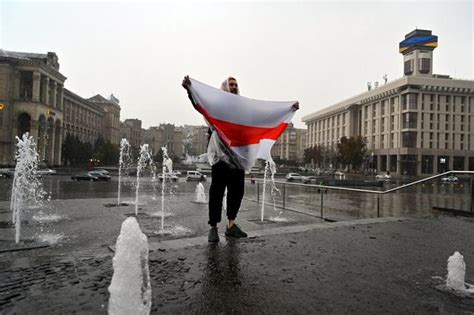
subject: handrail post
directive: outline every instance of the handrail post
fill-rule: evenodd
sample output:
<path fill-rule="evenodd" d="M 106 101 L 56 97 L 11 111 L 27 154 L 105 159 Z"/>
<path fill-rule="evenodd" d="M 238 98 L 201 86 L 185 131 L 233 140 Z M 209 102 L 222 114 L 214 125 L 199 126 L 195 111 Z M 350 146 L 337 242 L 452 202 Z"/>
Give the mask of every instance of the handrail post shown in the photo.
<path fill-rule="evenodd" d="M 321 195 L 321 206 L 320 213 L 321 219 L 325 220 L 324 219 L 323 206 L 323 197 L 324 195 L 323 188 L 320 189 Z"/>
<path fill-rule="evenodd" d="M 470 211 L 473 212 L 474 212 L 474 177 L 471 177 L 471 187 L 470 185 L 471 191 L 471 207 Z"/>
<path fill-rule="evenodd" d="M 380 194 L 377 194 L 377 218 L 380 218 Z"/>
<path fill-rule="evenodd" d="M 257 181 L 257 204 L 259 204 L 259 191 L 260 181 Z"/>
<path fill-rule="evenodd" d="M 283 209 L 285 209 L 285 205 L 286 193 L 286 184 L 284 184 L 283 187 L 283 199 L 282 203 Z"/>

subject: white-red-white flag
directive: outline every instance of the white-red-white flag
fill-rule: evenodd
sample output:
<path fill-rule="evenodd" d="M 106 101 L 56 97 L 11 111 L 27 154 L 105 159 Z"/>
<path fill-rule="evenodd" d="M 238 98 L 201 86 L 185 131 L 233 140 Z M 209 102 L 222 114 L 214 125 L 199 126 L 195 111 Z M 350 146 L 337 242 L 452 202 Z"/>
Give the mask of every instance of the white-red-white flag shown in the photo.
<path fill-rule="evenodd" d="M 203 115 L 206 121 L 218 134 L 223 143 L 237 158 L 242 167 L 248 170 L 252 168 L 258 158 L 267 160 L 272 158 L 270 152 L 273 145 L 285 130 L 293 117 L 295 112 L 292 107 L 297 102 L 293 101 L 278 102 L 257 100 L 251 99 L 217 89 L 190 78 L 191 83 L 189 90 L 195 104 L 196 109 Z"/>

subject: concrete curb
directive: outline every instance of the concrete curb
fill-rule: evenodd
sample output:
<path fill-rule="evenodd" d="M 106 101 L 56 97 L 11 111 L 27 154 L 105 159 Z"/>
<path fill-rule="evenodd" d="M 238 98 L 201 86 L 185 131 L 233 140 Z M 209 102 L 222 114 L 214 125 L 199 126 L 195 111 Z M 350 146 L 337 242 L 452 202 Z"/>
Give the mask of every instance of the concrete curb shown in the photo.
<path fill-rule="evenodd" d="M 399 217 L 388 217 L 386 218 L 376 218 L 364 219 L 349 221 L 343 221 L 331 223 L 321 223 L 273 228 L 263 230 L 251 231 L 248 232 L 249 238 L 274 235 L 297 233 L 318 229 L 326 229 L 370 224 L 383 223 L 408 220 L 407 218 Z M 160 242 L 150 242 L 149 247 L 150 251 L 176 249 L 180 249 L 200 245 L 208 244 L 207 236 L 199 236 L 201 237 L 186 238 L 182 239 L 168 240 Z M 224 234 L 219 237 L 225 238 Z"/>

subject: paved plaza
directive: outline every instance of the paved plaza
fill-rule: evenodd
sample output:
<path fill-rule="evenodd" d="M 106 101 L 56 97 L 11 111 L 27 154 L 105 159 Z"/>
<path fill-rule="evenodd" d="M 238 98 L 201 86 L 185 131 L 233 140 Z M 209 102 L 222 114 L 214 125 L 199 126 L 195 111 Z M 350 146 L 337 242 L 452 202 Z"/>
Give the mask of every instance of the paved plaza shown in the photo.
<path fill-rule="evenodd" d="M 150 244 L 149 259 L 154 313 L 201 313 L 210 314 L 237 313 L 350 313 L 474 313 L 474 299 L 460 296 L 440 290 L 446 276 L 447 258 L 456 251 L 462 252 L 467 265 L 466 282 L 474 283 L 473 219 L 439 214 L 415 217 L 366 218 L 335 222 L 324 222 L 308 210 L 308 214 L 289 211 L 272 213 L 272 207 L 266 210 L 265 220 L 260 222 L 260 205 L 248 200 L 244 201 L 239 217 L 242 227 L 249 232 L 249 238 L 240 240 L 227 239 L 223 236 L 224 222 L 220 224 L 221 241 L 218 245 L 207 244 L 206 205 L 193 202 L 193 193 L 176 193 L 165 208 L 165 233 L 160 232 L 161 218 L 160 199 L 144 195 L 139 202 L 138 221 Z M 124 218 L 134 215 L 135 204 L 113 208 L 116 198 L 54 200 L 38 219 L 38 209 L 25 214 L 22 231 L 23 246 L 39 245 L 38 235 L 43 235 L 43 243 L 49 242 L 51 246 L 27 250 L 11 251 L 20 247 L 12 244 L 14 228 L 0 228 L 1 249 L 5 251 L 0 254 L 0 313 L 18 313 L 106 313 L 109 295 L 107 290 L 113 274 L 112 261 L 115 242 Z M 11 217 L 8 201 L 0 202 L 0 218 L 3 223 Z M 272 216 L 279 216 L 286 219 L 271 221 Z"/>

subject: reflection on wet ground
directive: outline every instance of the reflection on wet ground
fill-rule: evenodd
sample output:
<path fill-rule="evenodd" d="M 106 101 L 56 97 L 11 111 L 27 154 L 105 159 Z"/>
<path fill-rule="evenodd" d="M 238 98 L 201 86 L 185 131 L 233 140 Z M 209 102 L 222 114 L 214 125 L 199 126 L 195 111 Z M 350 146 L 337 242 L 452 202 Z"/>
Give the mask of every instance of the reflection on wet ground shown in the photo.
<path fill-rule="evenodd" d="M 468 181 L 457 184 L 444 184 L 435 180 L 424 185 L 418 185 L 380 196 L 380 216 L 422 215 L 431 213 L 433 207 L 439 207 L 469 211 L 471 186 Z M 377 198 L 375 194 L 323 190 L 323 216 L 337 220 L 377 217 Z M 116 176 L 109 182 L 72 181 L 69 176 L 52 176 L 43 178 L 44 190 L 49 194 L 51 199 L 117 198 L 117 182 Z M 277 195 L 271 196 L 270 189 L 267 189 L 266 203 L 268 208 L 284 207 L 288 209 L 302 209 L 314 215 L 320 215 L 321 209 L 321 192 L 318 188 L 277 184 L 280 191 Z M 186 182 L 182 177 L 177 183 L 167 183 L 166 192 L 171 202 L 183 194 L 194 194 L 197 182 Z M 156 199 L 161 197 L 161 182 L 153 182 L 150 178 L 143 178 L 140 190 L 140 196 L 149 196 Z M 132 203 L 135 196 L 135 178 L 129 178 L 122 181 L 122 201 Z M 251 184 L 247 181 L 245 197 L 249 200 L 257 201 L 257 188 L 261 195 L 262 189 L 261 185 Z M 2 179 L 0 183 L 0 200 L 9 200 L 12 180 Z M 384 182 L 384 188 L 370 187 L 364 188 L 371 190 L 387 190 L 406 183 L 406 181 L 393 181 Z M 203 183 L 207 194 L 209 190 L 210 181 Z M 279 214 L 276 210 L 272 215 Z"/>
<path fill-rule="evenodd" d="M 309 211 L 316 215 L 321 215 L 321 194 L 323 198 L 323 216 L 336 220 L 342 220 L 377 217 L 377 195 L 368 193 L 342 191 L 327 189 L 321 190 L 314 187 L 277 184 L 280 193 L 275 196 L 267 195 L 265 199 L 269 204 L 292 209 Z M 437 207 L 470 211 L 470 194 L 471 188 L 469 182 L 457 184 L 443 184 L 439 182 L 410 187 L 391 193 L 380 195 L 380 216 L 399 216 L 424 215 L 432 213 L 432 207 Z M 246 197 L 257 201 L 257 189 L 261 195 L 262 187 L 255 185 L 247 185 Z M 364 188 L 368 190 L 387 190 L 397 187 L 402 184 L 396 181 L 384 182 L 384 188 Z"/>
<path fill-rule="evenodd" d="M 428 224 L 418 220 L 396 222 L 392 224 L 315 230 L 307 233 L 277 234 L 270 238 L 260 237 L 243 240 L 223 239 L 220 244 L 204 244 L 179 250 L 158 250 L 150 254 L 150 265 L 153 284 L 153 311 L 164 313 L 312 313 L 341 313 L 349 309 L 356 313 L 364 311 L 366 306 L 371 305 L 370 313 L 386 313 L 392 306 L 393 298 L 401 306 L 418 291 L 418 297 L 432 297 L 433 289 L 426 285 L 421 293 L 418 285 L 431 276 L 436 268 L 445 272 L 444 258 L 453 245 L 468 253 L 468 240 L 472 235 L 471 223 L 448 217 L 441 220 L 430 218 Z M 8 280 L 0 291 L 0 312 L 17 313 L 72 313 L 76 311 L 87 313 L 105 312 L 112 271 L 109 246 L 114 245 L 122 223 L 127 216 L 134 215 L 134 180 L 128 180 L 122 191 L 122 201 L 129 205 L 112 206 L 117 196 L 117 182 L 115 177 L 111 182 L 73 182 L 66 176 L 56 176 L 43 179 L 45 190 L 53 199 L 44 208 L 34 205 L 24 211 L 21 241 L 35 239 L 52 246 L 29 251 L 0 253 L 0 278 Z M 161 184 L 145 178 L 140 192 L 138 221 L 150 244 L 171 239 L 190 244 L 181 238 L 201 237 L 207 243 L 207 205 L 194 203 L 196 182 L 187 183 L 183 180 L 167 185 L 165 190 L 164 231 L 161 230 Z M 316 188 L 278 185 L 281 194 L 274 197 L 268 191 L 264 222 L 260 222 L 261 205 L 256 203 L 258 186 L 247 183 L 246 194 L 238 219 L 244 230 L 252 232 L 290 225 L 320 224 L 321 194 Z M 405 191 L 382 196 L 380 202 L 382 216 L 422 215 L 430 213 L 433 205 L 465 209 L 469 203 L 469 184 L 447 185 L 436 184 L 409 188 Z M 324 216 L 338 220 L 356 219 L 376 216 L 377 199 L 374 195 L 323 190 Z M 11 180 L 0 180 L 0 223 L 8 223 L 11 219 L 8 202 Z M 0 227 L 0 250 L 9 248 L 14 241 L 14 229 L 10 226 Z M 398 182 L 387 182 L 385 189 L 394 187 Z M 298 211 L 281 210 L 284 196 L 285 207 Z M 431 313 L 433 308 L 425 307 L 421 313 Z M 424 274 L 420 274 L 420 266 L 428 266 Z M 226 220 L 219 224 L 221 235 Z M 385 297 L 384 308 L 377 302 Z M 210 182 L 204 184 L 207 195 Z M 81 257 L 69 261 L 64 257 Z M 416 298 L 412 305 L 421 305 Z M 347 303 L 347 292 L 352 292 Z"/>
<path fill-rule="evenodd" d="M 199 313 L 206 313 L 210 310 L 238 310 L 240 305 L 245 298 L 248 288 L 241 283 L 244 281 L 246 272 L 241 270 L 240 261 L 240 254 L 241 246 L 238 246 L 238 240 L 228 238 L 226 244 L 210 244 L 205 252 L 207 261 L 203 274 L 202 293 L 201 291 L 202 301 L 198 306 L 203 309 L 195 310 Z"/>

